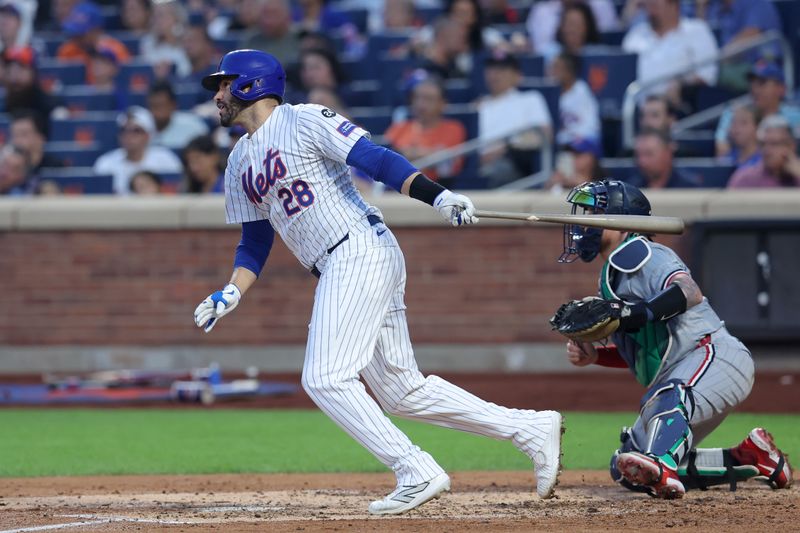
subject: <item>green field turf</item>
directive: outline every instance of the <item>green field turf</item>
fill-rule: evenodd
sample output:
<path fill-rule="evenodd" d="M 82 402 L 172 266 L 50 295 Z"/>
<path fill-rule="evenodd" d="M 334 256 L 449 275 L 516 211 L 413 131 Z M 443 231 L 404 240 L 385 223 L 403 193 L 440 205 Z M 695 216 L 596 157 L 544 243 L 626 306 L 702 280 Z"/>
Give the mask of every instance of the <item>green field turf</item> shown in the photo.
<path fill-rule="evenodd" d="M 0 409 L 0 476 L 94 475 L 99 474 L 284 472 L 378 472 L 387 470 L 317 410 L 202 410 Z M 529 468 L 531 463 L 510 444 L 400 419 L 398 424 L 415 442 L 428 451 L 448 470 L 516 470 Z M 634 413 L 566 413 L 565 468 L 606 469 L 611 454 L 616 447 L 620 427 L 635 420 Z M 800 458 L 800 433 L 797 429 L 800 416 L 734 414 L 702 444 L 709 446 L 728 446 L 737 444 L 753 426 L 763 425 L 769 429 L 785 452 Z"/>

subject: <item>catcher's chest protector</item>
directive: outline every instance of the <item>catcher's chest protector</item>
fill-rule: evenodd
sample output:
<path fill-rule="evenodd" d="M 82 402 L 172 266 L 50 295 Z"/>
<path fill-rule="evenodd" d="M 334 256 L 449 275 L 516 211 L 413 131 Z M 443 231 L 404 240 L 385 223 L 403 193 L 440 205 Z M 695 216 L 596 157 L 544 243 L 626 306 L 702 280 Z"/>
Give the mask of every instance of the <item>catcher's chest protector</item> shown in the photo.
<path fill-rule="evenodd" d="M 628 303 L 636 303 L 644 299 L 634 295 L 643 293 L 647 291 L 640 271 L 653 255 L 648 241 L 643 237 L 633 235 L 624 241 L 611 255 L 602 268 L 600 278 L 600 295 L 605 299 L 620 299 Z M 669 351 L 671 340 L 670 332 L 665 322 L 648 322 L 645 326 L 634 332 L 616 332 L 611 336 L 622 356 L 632 370 L 638 382 L 645 386 L 650 386 L 661 368 L 664 358 Z"/>

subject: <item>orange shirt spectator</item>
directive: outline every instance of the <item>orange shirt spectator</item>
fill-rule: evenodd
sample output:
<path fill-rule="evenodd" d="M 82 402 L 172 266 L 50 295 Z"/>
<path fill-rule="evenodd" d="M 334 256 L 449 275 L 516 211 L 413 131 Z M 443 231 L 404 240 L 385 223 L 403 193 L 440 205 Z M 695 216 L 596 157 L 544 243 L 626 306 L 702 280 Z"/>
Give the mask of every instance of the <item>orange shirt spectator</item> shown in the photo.
<path fill-rule="evenodd" d="M 61 45 L 57 52 L 57 59 L 65 61 L 80 61 L 86 63 L 87 83 L 92 84 L 94 79 L 91 67 L 91 62 L 95 49 L 111 50 L 122 64 L 130 61 L 130 52 L 124 44 L 116 39 L 103 33 L 104 22 L 102 13 L 98 6 L 90 2 L 84 2 L 75 6 L 63 25 L 63 29 L 70 39 Z"/>
<path fill-rule="evenodd" d="M 439 82 L 432 77 L 418 83 L 413 89 L 411 101 L 411 119 L 391 126 L 384 135 L 395 150 L 411 161 L 460 144 L 466 141 L 466 130 L 459 121 L 444 118 L 443 113 L 446 103 L 443 88 Z M 454 176 L 459 173 L 463 165 L 463 158 L 456 158 L 431 168 L 421 169 L 432 181 Z"/>

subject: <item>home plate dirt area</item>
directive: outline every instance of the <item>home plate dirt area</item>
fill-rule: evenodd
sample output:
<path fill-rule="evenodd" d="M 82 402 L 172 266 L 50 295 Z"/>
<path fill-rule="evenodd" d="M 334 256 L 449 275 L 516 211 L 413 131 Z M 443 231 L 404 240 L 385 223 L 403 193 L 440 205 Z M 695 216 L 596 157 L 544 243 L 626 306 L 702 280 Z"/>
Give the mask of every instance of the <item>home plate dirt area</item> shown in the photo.
<path fill-rule="evenodd" d="M 742 484 L 736 493 L 723 488 L 691 492 L 682 500 L 664 501 L 624 491 L 611 483 L 605 471 L 568 471 L 562 474 L 556 499 L 541 501 L 534 495 L 532 472 L 476 472 L 452 473 L 452 492 L 401 517 L 369 517 L 367 503 L 391 491 L 393 478 L 390 474 L 336 474 L 70 477 L 58 478 L 7 478 L 0 480 L 0 531 L 187 531 L 191 532 L 220 531 L 406 531 L 410 532 L 519 531 L 644 531 L 677 528 L 718 532 L 787 531 L 800 524 L 800 498 L 796 489 L 774 491 L 756 482 Z"/>

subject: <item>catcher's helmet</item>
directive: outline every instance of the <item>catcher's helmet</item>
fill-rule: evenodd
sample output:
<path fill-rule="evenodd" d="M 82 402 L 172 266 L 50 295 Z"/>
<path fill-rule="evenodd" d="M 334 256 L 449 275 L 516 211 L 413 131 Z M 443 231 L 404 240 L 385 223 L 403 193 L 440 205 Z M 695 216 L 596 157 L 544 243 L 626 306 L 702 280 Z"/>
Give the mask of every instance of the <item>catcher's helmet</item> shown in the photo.
<path fill-rule="evenodd" d="M 279 61 L 272 55 L 258 50 L 243 49 L 229 52 L 220 61 L 218 71 L 203 78 L 202 85 L 206 90 L 217 91 L 222 80 L 227 78 L 232 80 L 230 90 L 232 95 L 244 101 L 253 101 L 272 96 L 282 103 L 285 90 L 286 76 L 283 68 Z"/>
<path fill-rule="evenodd" d="M 567 198 L 567 202 L 572 203 L 572 213 L 575 214 L 579 206 L 585 211 L 590 208 L 594 213 L 634 215 L 651 215 L 651 207 L 649 201 L 639 189 L 634 186 L 618 180 L 604 180 L 584 183 L 572 189 Z M 564 250 L 558 262 L 572 262 L 579 257 L 586 262 L 592 261 L 600 251 L 602 228 L 592 228 L 574 225 L 566 225 L 564 229 Z"/>

